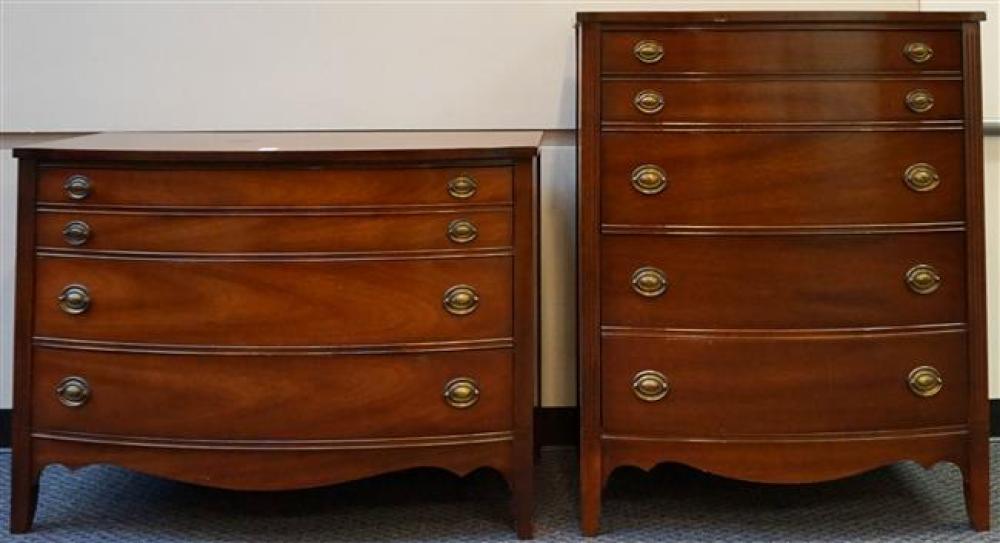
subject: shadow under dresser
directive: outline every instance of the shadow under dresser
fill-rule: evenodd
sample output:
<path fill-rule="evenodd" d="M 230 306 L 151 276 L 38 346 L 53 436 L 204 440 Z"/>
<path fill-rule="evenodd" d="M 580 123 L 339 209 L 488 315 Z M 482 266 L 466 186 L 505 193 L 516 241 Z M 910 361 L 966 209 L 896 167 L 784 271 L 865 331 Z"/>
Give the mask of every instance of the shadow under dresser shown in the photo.
<path fill-rule="evenodd" d="M 968 515 L 977 531 L 989 528 L 988 400 L 986 366 L 982 133 L 979 61 L 979 13 L 803 12 L 579 13 L 579 237 L 582 528 L 587 536 L 598 533 L 602 491 L 612 471 L 626 464 L 648 469 L 660 462 L 679 462 L 727 477 L 771 483 L 801 483 L 836 479 L 899 461 L 956 463 L 963 471 Z"/>
<path fill-rule="evenodd" d="M 98 134 L 18 150 L 20 183 L 17 279 L 12 532 L 27 532 L 32 524 L 40 474 L 46 465 L 107 463 L 196 484 L 233 489 L 268 490 L 314 487 L 414 467 L 440 467 L 462 475 L 484 466 L 500 471 L 511 487 L 517 535 L 532 536 L 532 424 L 537 352 L 536 160 L 539 132 L 476 133 L 364 133 Z"/>

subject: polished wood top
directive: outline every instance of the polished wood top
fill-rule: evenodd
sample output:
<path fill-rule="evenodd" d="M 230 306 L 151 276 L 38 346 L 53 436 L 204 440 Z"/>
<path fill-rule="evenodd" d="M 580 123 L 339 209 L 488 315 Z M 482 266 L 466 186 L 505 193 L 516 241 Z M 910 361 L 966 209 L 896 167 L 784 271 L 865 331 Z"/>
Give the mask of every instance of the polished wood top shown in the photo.
<path fill-rule="evenodd" d="M 535 155 L 543 133 L 538 131 L 390 132 L 135 132 L 101 133 L 53 141 L 13 150 L 16 157 L 47 159 L 173 160 L 284 161 L 306 159 L 345 160 L 379 160 L 508 158 Z"/>
<path fill-rule="evenodd" d="M 986 18 L 984 12 L 916 12 L 894 11 L 726 11 L 638 12 L 577 12 L 577 21 L 584 22 L 626 23 L 765 23 L 832 23 L 836 22 L 909 23 L 982 21 Z"/>

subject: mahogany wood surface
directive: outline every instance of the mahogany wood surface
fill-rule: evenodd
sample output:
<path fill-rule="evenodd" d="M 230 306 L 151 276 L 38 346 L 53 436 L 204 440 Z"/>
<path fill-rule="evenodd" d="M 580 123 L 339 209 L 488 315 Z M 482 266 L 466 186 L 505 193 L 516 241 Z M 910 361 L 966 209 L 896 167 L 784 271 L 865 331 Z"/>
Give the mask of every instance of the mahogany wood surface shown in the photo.
<path fill-rule="evenodd" d="M 989 530 L 989 480 L 979 43 L 979 13 L 827 12 L 611 12 L 578 14 L 579 73 L 578 258 L 581 437 L 581 525 L 584 535 L 599 534 L 602 492 L 609 473 L 626 464 L 648 469 L 661 462 L 679 462 L 725 476 L 770 483 L 822 482 L 909 459 L 928 467 L 944 460 L 962 468 L 969 520 L 976 530 Z M 670 284 L 662 296 L 646 298 L 632 291 L 632 274 L 643 265 L 662 269 Z M 927 295 L 909 290 L 903 275 L 915 264 L 931 264 L 942 274 L 940 289 Z M 919 398 L 908 387 L 909 371 L 924 364 L 941 372 L 943 387 L 937 395 Z M 661 371 L 671 388 L 660 401 L 641 401 L 632 389 L 641 370 Z M 660 166 L 669 182 L 658 194 L 641 194 L 632 187 L 632 171 L 646 163 Z M 939 168 L 940 185 L 920 194 L 904 185 L 903 171 L 916 162 Z M 640 113 L 633 101 L 643 89 L 663 94 L 663 110 L 652 114 Z M 936 54 L 926 63 L 911 62 L 900 49 L 912 40 L 930 43 Z M 917 88 L 933 93 L 934 106 L 923 114 L 910 111 L 904 97 Z M 658 40 L 664 57 L 645 64 L 632 51 L 639 40 Z"/>
<path fill-rule="evenodd" d="M 204 212 L 77 211 L 62 209 L 40 210 L 38 217 L 38 247 L 44 251 L 62 251 L 77 254 L 97 252 L 106 253 L 256 254 L 261 253 L 357 253 L 371 250 L 410 252 L 446 251 L 457 252 L 473 249 L 509 249 L 512 243 L 512 217 L 508 207 L 458 207 L 397 212 L 357 211 L 317 212 L 306 214 L 292 211 Z M 62 232 L 71 221 L 84 221 L 91 231 L 85 243 L 76 247 L 68 242 Z M 467 221 L 477 229 L 474 239 L 463 242 L 453 241 L 447 234 L 452 221 Z"/>
<path fill-rule="evenodd" d="M 963 133 L 956 131 L 793 132 L 752 132 L 736 133 L 719 131 L 650 133 L 620 132 L 604 133 L 601 138 L 601 178 L 602 222 L 606 225 L 670 225 L 680 227 L 710 226 L 875 225 L 964 221 L 965 214 L 962 153 Z M 645 163 L 663 167 L 668 185 L 660 194 L 646 195 L 632 187 L 632 172 Z M 933 166 L 941 179 L 934 189 L 923 193 L 909 189 L 903 179 L 908 167 L 922 163 Z M 761 160 L 774 149 L 782 149 L 781 160 Z"/>
<path fill-rule="evenodd" d="M 513 526 L 521 539 L 533 536 L 533 411 L 537 366 L 537 133 L 478 133 L 142 134 L 93 135 L 15 151 L 20 160 L 16 377 L 11 532 L 31 529 L 40 473 L 47 465 L 108 463 L 188 482 L 235 489 L 270 490 L 316 486 L 416 467 L 440 467 L 461 475 L 483 466 L 499 471 L 511 485 Z M 447 311 L 444 299 L 450 287 L 472 287 L 479 305 L 464 315 Z M 90 305 L 78 315 L 60 308 L 59 295 L 71 284 L 86 287 Z M 447 401 L 446 388 L 460 378 L 471 380 L 474 403 L 463 406 Z M 90 394 L 79 405 L 58 394 L 59 384 L 72 377 L 84 380 Z M 461 244 L 447 235 L 450 223 L 465 218 L 477 228 L 474 240 Z M 83 199 L 70 198 L 63 185 L 71 175 L 87 175 L 91 190 Z M 449 193 L 449 182 L 460 175 L 474 178 L 475 192 L 465 198 Z M 62 231 L 73 220 L 86 222 L 90 230 L 83 243 L 71 244 Z"/>
<path fill-rule="evenodd" d="M 959 120 L 962 116 L 962 85 L 960 80 L 946 78 L 843 80 L 833 77 L 804 80 L 780 80 L 765 78 L 743 80 L 706 78 L 680 79 L 606 80 L 603 84 L 602 118 L 605 122 L 742 123 L 819 122 L 909 122 L 921 120 Z M 652 114 L 641 113 L 632 102 L 639 92 L 649 89 L 663 95 L 665 104 L 659 112 Z M 920 89 L 928 91 L 934 96 L 934 106 L 928 112 L 916 113 L 907 108 L 905 99 L 909 92 Z"/>
<path fill-rule="evenodd" d="M 602 340 L 604 425 L 607 432 L 620 435 L 690 437 L 878 431 L 927 428 L 963 424 L 967 419 L 968 369 L 966 363 L 966 336 L 961 328 L 939 331 L 901 331 L 890 333 L 842 333 L 711 335 L 605 333 Z M 642 370 L 657 370 L 668 378 L 671 390 L 662 400 L 650 402 L 639 399 L 632 390 L 632 378 Z M 940 371 L 945 387 L 931 399 L 914 395 L 906 381 L 912 369 L 929 364 Z"/>
<path fill-rule="evenodd" d="M 605 74 L 622 73 L 806 73 L 817 72 L 840 73 L 873 73 L 958 72 L 961 68 L 961 32 L 922 29 L 914 30 L 879 31 L 858 29 L 810 30 L 759 30 L 703 32 L 693 29 L 674 31 L 651 30 L 607 31 L 602 36 L 602 69 Z M 632 50 L 640 40 L 655 40 L 663 45 L 664 57 L 656 63 L 639 62 Z M 918 65 L 904 55 L 905 45 L 916 42 L 925 43 L 933 49 L 933 57 Z"/>
<path fill-rule="evenodd" d="M 84 209 L 91 206 L 168 207 L 304 207 L 368 207 L 476 204 L 509 204 L 511 200 L 511 171 L 509 167 L 354 168 L 306 164 L 299 169 L 211 169 L 198 165 L 167 169 L 99 168 L 85 166 L 43 168 L 39 185 L 38 201 L 44 204 L 68 204 L 71 209 Z M 477 191 L 468 198 L 456 198 L 448 193 L 448 182 L 461 174 L 475 178 Z M 90 195 L 80 200 L 70 199 L 64 188 L 67 179 L 75 175 L 85 175 L 91 183 Z"/>
<path fill-rule="evenodd" d="M 694 329 L 840 328 L 913 325 L 964 322 L 966 311 L 964 273 L 965 258 L 962 232 L 882 235 L 714 236 L 605 236 L 602 245 L 602 321 L 605 325 Z M 642 296 L 632 290 L 631 278 L 636 269 L 647 265 L 663 270 L 670 284 L 664 294 L 653 299 Z M 928 294 L 918 294 L 909 289 L 905 280 L 907 271 L 919 263 L 932 265 L 942 278 L 939 289 Z"/>
<path fill-rule="evenodd" d="M 32 390 L 35 432 L 67 432 L 80 434 L 187 439 L 238 440 L 312 440 L 378 437 L 416 437 L 510 431 L 512 427 L 512 358 L 508 350 L 400 354 L 311 356 L 195 355 L 172 355 L 75 351 L 35 348 Z M 54 394 L 58 382 L 69 374 L 87 379 L 93 397 L 80 409 L 66 409 Z M 478 381 L 481 394 L 477 404 L 462 410 L 448 405 L 442 395 L 449 380 L 462 376 Z"/>
<path fill-rule="evenodd" d="M 402 260 L 297 261 L 279 260 L 216 261 L 163 259 L 130 260 L 57 257 L 40 257 L 37 265 L 35 337 L 159 344 L 240 345 L 361 345 L 502 338 L 512 337 L 511 257 L 499 257 Z M 467 284 L 477 291 L 480 305 L 469 315 L 454 315 L 446 311 L 442 300 L 448 288 Z M 92 300 L 89 310 L 75 316 L 61 311 L 57 300 L 66 285 L 85 285 Z M 281 326 L 275 326 L 276 315 L 280 315 Z"/>

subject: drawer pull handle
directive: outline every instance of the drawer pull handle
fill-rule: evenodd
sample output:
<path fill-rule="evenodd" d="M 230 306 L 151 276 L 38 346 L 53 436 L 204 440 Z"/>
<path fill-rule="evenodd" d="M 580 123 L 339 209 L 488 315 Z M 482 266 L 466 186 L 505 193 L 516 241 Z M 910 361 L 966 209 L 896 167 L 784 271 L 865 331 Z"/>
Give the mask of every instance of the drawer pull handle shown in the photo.
<path fill-rule="evenodd" d="M 465 409 L 474 405 L 478 402 L 480 395 L 480 390 L 477 383 L 474 379 L 466 377 L 461 377 L 450 380 L 445 386 L 444 395 L 445 402 L 450 406 L 459 409 Z"/>
<path fill-rule="evenodd" d="M 56 395 L 60 402 L 67 407 L 76 408 L 83 406 L 89 400 L 90 394 L 90 387 L 86 380 L 81 377 L 75 376 L 71 376 L 63 379 L 59 382 L 56 388 Z"/>
<path fill-rule="evenodd" d="M 73 220 L 66 224 L 62 232 L 64 240 L 68 245 L 75 246 L 82 246 L 88 241 L 90 234 L 91 228 L 86 222 L 78 220 Z"/>
<path fill-rule="evenodd" d="M 90 195 L 91 183 L 88 177 L 79 174 L 68 177 L 64 184 L 64 190 L 67 196 L 73 200 L 81 200 L 86 198 Z"/>
<path fill-rule="evenodd" d="M 479 304 L 479 298 L 477 293 L 471 286 L 465 285 L 455 285 L 448 289 L 444 294 L 443 303 L 445 309 L 450 313 L 456 315 L 466 315 L 475 311 Z"/>
<path fill-rule="evenodd" d="M 645 164 L 639 166 L 632 171 L 632 184 L 635 190 L 646 195 L 654 195 L 663 191 L 667 185 L 667 179 L 665 171 L 661 167 L 651 164 Z"/>
<path fill-rule="evenodd" d="M 76 284 L 65 286 L 58 299 L 60 308 L 66 313 L 72 315 L 76 315 L 84 313 L 89 307 L 91 301 L 88 290 L 85 286 Z"/>
<path fill-rule="evenodd" d="M 915 395 L 922 397 L 931 397 L 937 395 L 941 390 L 943 386 L 943 381 L 940 373 L 936 368 L 929 366 L 921 366 L 912 370 L 908 377 L 908 383 L 911 390 Z"/>
<path fill-rule="evenodd" d="M 934 292 L 940 287 L 941 281 L 941 277 L 936 269 L 932 266 L 924 264 L 920 264 L 912 267 L 907 271 L 905 277 L 908 287 L 914 292 L 920 294 L 929 294 Z"/>
<path fill-rule="evenodd" d="M 928 44 L 920 42 L 912 42 L 905 45 L 903 51 L 904 55 L 911 61 L 918 64 L 924 63 L 930 60 L 934 54 L 933 49 Z"/>
<path fill-rule="evenodd" d="M 657 371 L 651 370 L 644 370 L 637 373 L 634 378 L 632 384 L 633 391 L 637 398 L 644 401 L 651 402 L 658 401 L 666 397 L 670 390 L 669 382 L 665 375 Z"/>
<path fill-rule="evenodd" d="M 466 199 L 471 197 L 477 192 L 477 183 L 473 177 L 466 175 L 459 175 L 448 182 L 448 192 L 453 198 Z"/>
<path fill-rule="evenodd" d="M 652 267 L 647 266 L 637 269 L 633 274 L 631 280 L 632 287 L 635 292 L 645 297 L 656 297 L 661 295 L 667 290 L 669 283 L 665 274 L 662 270 Z"/>
<path fill-rule="evenodd" d="M 652 90 L 642 90 L 637 93 L 633 101 L 636 108 L 642 113 L 652 115 L 662 110 L 664 106 L 664 99 L 663 95 L 656 91 Z"/>
<path fill-rule="evenodd" d="M 924 89 L 916 89 L 911 91 L 906 95 L 905 102 L 908 108 L 915 113 L 924 113 L 932 109 L 935 103 L 933 95 L 928 91 Z"/>
<path fill-rule="evenodd" d="M 653 40 L 641 40 L 635 44 L 633 51 L 635 56 L 641 63 L 652 64 L 659 62 L 664 56 L 664 48 L 660 42 Z"/>
<path fill-rule="evenodd" d="M 475 225 L 471 222 L 465 219 L 457 219 L 452 221 L 448 226 L 447 234 L 449 239 L 454 242 L 462 244 L 471 242 L 477 238 L 478 231 Z"/>
<path fill-rule="evenodd" d="M 904 173 L 904 179 L 907 187 L 916 192 L 925 192 L 933 190 L 939 185 L 940 179 L 936 169 L 928 163 L 915 163 L 907 168 Z"/>

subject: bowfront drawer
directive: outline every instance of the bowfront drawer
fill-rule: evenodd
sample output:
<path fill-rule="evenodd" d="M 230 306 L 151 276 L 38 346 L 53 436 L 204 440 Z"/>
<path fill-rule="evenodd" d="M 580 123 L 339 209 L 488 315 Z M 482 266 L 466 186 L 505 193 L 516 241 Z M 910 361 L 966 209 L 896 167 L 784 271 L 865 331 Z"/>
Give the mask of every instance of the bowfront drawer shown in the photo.
<path fill-rule="evenodd" d="M 961 69 L 961 37 L 959 32 L 926 30 L 755 30 L 751 31 L 699 29 L 662 31 L 653 29 L 645 31 L 607 31 L 602 34 L 602 71 L 606 73 L 735 73 L 748 74 L 789 72 L 794 73 L 830 72 L 835 73 L 910 72 L 929 71 L 956 71 Z"/>
<path fill-rule="evenodd" d="M 965 240 L 962 232 L 943 233 L 761 236 L 757 235 L 682 235 L 636 236 L 607 235 L 602 238 L 601 298 L 602 320 L 605 325 L 693 329 L 726 328 L 740 329 L 779 328 L 861 327 L 965 322 Z"/>
<path fill-rule="evenodd" d="M 601 213 L 604 224 L 738 226 L 885 224 L 960 221 L 964 218 L 962 131 L 877 132 L 782 132 L 604 133 L 601 137 Z"/>
<path fill-rule="evenodd" d="M 511 213 L 508 209 L 484 210 L 470 209 L 382 214 L 364 212 L 329 214 L 269 214 L 265 213 L 223 214 L 70 211 L 44 210 L 37 215 L 37 244 L 43 249 L 102 251 L 197 253 L 267 253 L 453 250 L 506 247 L 511 245 Z"/>
<path fill-rule="evenodd" d="M 35 334 L 43 337 L 166 344 L 227 345 L 358 345 L 508 338 L 512 332 L 512 262 L 510 257 L 491 257 L 400 260 L 244 260 L 236 259 L 134 260 L 46 257 L 37 258 Z"/>
<path fill-rule="evenodd" d="M 602 87 L 602 120 L 608 122 L 658 123 L 672 122 L 727 123 L 832 122 L 954 120 L 962 118 L 962 86 L 959 80 L 932 79 L 928 80 L 835 80 L 793 80 L 741 79 L 667 80 L 606 80 Z"/>
<path fill-rule="evenodd" d="M 509 204 L 512 200 L 512 171 L 507 167 L 438 168 L 308 169 L 183 170 L 70 168 L 62 167 L 42 169 L 37 201 L 41 204 L 57 204 L 168 207 L 195 207 L 372 206 L 483 203 Z"/>
<path fill-rule="evenodd" d="M 937 333 L 886 335 L 850 335 L 818 334 L 807 337 L 634 337 L 616 336 L 603 338 L 602 391 L 603 421 L 608 432 L 618 434 L 688 436 L 711 436 L 893 430 L 961 424 L 966 420 L 968 384 L 964 331 Z"/>
<path fill-rule="evenodd" d="M 140 437 L 237 440 L 256 439 L 284 439 L 305 440 L 439 436 L 510 430 L 512 423 L 512 359 L 508 350 L 473 351 L 425 354 L 306 356 L 234 356 L 131 354 L 59 350 L 36 348 L 32 373 L 33 425 L 37 431 L 63 431 Z"/>

